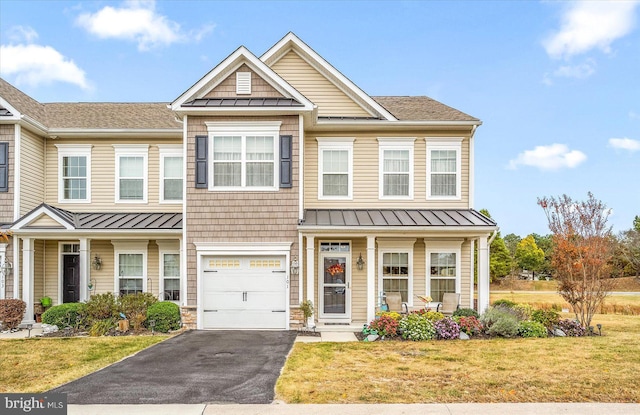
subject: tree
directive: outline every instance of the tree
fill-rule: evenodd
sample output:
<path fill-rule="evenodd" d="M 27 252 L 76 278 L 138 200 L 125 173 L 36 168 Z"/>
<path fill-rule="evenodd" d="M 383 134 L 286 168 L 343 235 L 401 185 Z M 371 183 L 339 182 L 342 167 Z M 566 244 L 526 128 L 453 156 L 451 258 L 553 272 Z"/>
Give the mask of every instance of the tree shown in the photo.
<path fill-rule="evenodd" d="M 596 311 L 611 290 L 614 280 L 610 278 L 610 262 L 613 250 L 613 241 L 611 228 L 607 223 L 610 211 L 603 202 L 597 199 L 589 192 L 587 201 L 574 201 L 568 196 L 538 198 L 538 204 L 544 209 L 552 235 L 553 246 L 552 265 L 558 284 L 558 292 L 572 307 L 577 319 L 583 327 L 588 327 Z"/>
<path fill-rule="evenodd" d="M 532 271 L 535 276 L 535 272 L 539 271 L 544 262 L 544 251 L 538 247 L 533 236 L 529 235 L 517 244 L 515 256 L 520 268 Z"/>
<path fill-rule="evenodd" d="M 550 235 L 546 235 L 542 236 L 535 233 L 532 234 L 536 244 L 539 248 L 543 250 L 544 254 L 544 260 L 538 272 L 550 275 L 551 273 L 551 256 L 553 244 L 552 239 Z"/>
<path fill-rule="evenodd" d="M 617 252 L 621 258 L 633 271 L 636 277 L 640 277 L 640 231 L 633 229 L 621 232 L 619 236 L 619 240 Z"/>
<path fill-rule="evenodd" d="M 503 240 L 498 232 L 490 246 L 490 281 L 492 282 L 499 278 L 503 278 L 509 274 L 511 270 L 511 258 Z M 481 209 L 480 212 L 481 213 L 489 218 L 491 218 L 489 211 L 485 209 Z"/>
<path fill-rule="evenodd" d="M 635 232 L 640 232 L 640 216 L 636 215 L 634 218 L 633 223 L 633 230 L 637 231 Z"/>

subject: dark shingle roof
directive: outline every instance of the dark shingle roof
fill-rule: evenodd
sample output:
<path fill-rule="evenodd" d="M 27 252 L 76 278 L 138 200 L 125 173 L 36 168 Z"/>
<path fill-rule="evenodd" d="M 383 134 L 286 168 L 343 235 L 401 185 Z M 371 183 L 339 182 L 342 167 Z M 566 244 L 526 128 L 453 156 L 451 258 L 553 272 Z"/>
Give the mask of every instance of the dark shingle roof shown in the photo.
<path fill-rule="evenodd" d="M 304 213 L 304 218 L 300 223 L 300 227 L 309 226 L 363 227 L 381 227 L 396 226 L 419 227 L 439 227 L 443 226 L 452 227 L 465 227 L 486 226 L 495 227 L 496 223 L 491 219 L 472 209 L 424 209 L 420 210 L 400 209 L 361 209 L 351 210 L 343 209 L 339 210 L 325 209 L 307 209 Z"/>
<path fill-rule="evenodd" d="M 479 121 L 478 119 L 430 98 L 426 96 L 379 96 L 372 98 L 400 120 L 405 121 Z"/>
<path fill-rule="evenodd" d="M 203 98 L 192 100 L 181 105 L 184 107 L 301 107 L 305 106 L 295 99 L 291 98 L 283 98 L 279 97 L 269 98 L 264 97 L 260 98 L 244 98 L 230 97 L 228 98 Z"/>

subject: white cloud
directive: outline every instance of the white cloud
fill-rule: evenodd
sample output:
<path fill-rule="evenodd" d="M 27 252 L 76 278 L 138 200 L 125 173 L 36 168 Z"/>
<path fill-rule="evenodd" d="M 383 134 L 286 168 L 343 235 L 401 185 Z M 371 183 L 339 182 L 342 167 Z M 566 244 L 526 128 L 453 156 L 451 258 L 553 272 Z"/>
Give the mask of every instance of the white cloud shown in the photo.
<path fill-rule="evenodd" d="M 38 34 L 32 27 L 26 26 L 17 25 L 9 28 L 8 32 L 8 36 L 10 40 L 14 43 L 32 43 L 38 38 Z"/>
<path fill-rule="evenodd" d="M 582 1 L 570 3 L 562 17 L 562 22 L 560 30 L 544 42 L 545 51 L 553 58 L 566 58 L 584 53 L 594 49 L 598 49 L 606 53 L 610 53 L 612 44 L 615 40 L 625 36 L 632 31 L 635 25 L 635 9 L 640 4 L 639 0 L 631 0 L 627 1 Z"/>
<path fill-rule="evenodd" d="M 3 77 L 10 76 L 16 76 L 15 81 L 17 85 L 25 84 L 33 87 L 43 84 L 48 84 L 59 81 L 73 84 L 85 89 L 90 89 L 85 72 L 76 65 L 72 60 L 67 58 L 50 46 L 31 44 L 19 44 L 15 45 L 0 45 L 0 73 Z"/>
<path fill-rule="evenodd" d="M 197 42 L 213 30 L 214 25 L 207 25 L 198 30 L 187 33 L 183 32 L 179 24 L 156 12 L 155 7 L 155 1 L 129 1 L 119 8 L 106 6 L 95 13 L 83 13 L 77 17 L 76 23 L 91 33 L 103 39 L 121 39 L 136 42 L 139 50 L 143 51 L 162 46 L 166 46 L 178 42 L 185 42 L 191 39 Z"/>
<path fill-rule="evenodd" d="M 627 138 L 610 138 L 608 141 L 610 147 L 617 149 L 627 150 L 633 152 L 640 151 L 640 141 Z"/>
<path fill-rule="evenodd" d="M 582 79 L 588 78 L 590 76 L 595 72 L 595 67 L 596 65 L 594 60 L 588 59 L 587 61 L 581 64 L 575 65 L 564 65 L 555 70 L 553 74 L 556 77 L 560 77 Z"/>
<path fill-rule="evenodd" d="M 515 169 L 520 165 L 527 166 L 536 167 L 542 170 L 557 170 L 563 168 L 574 168 L 586 160 L 587 156 L 582 152 L 578 150 L 570 150 L 565 144 L 552 144 L 548 146 L 537 146 L 532 150 L 527 150 L 520 154 L 514 159 L 509 162 L 508 168 Z"/>

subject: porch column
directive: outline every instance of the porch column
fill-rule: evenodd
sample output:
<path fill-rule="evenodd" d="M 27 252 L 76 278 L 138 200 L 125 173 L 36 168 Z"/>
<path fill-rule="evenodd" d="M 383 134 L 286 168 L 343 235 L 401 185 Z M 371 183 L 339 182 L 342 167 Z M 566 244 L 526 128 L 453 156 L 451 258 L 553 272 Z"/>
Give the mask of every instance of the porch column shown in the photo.
<path fill-rule="evenodd" d="M 5 292 L 6 288 L 6 279 L 10 271 L 6 268 L 3 269 L 0 269 L 0 299 L 6 299 L 6 294 Z M 0 267 L 5 266 L 7 262 L 6 259 L 6 253 L 7 243 L 0 243 Z"/>
<path fill-rule="evenodd" d="M 377 305 L 378 299 L 375 288 L 375 271 L 376 267 L 375 260 L 375 236 L 367 236 L 367 308 L 367 323 L 372 321 L 375 317 L 375 310 Z"/>
<path fill-rule="evenodd" d="M 486 236 L 479 238 L 478 251 L 478 312 L 483 313 L 489 306 L 489 252 L 488 239 Z"/>
<path fill-rule="evenodd" d="M 315 283 L 314 285 L 315 267 L 315 240 L 314 236 L 306 236 L 306 280 L 306 299 L 312 301 L 314 305 L 315 313 L 318 314 L 319 313 L 318 306 L 314 299 L 314 291 Z M 314 322 L 314 318 L 312 315 L 307 322 L 307 326 L 310 327 L 315 326 Z"/>
<path fill-rule="evenodd" d="M 80 289 L 79 302 L 85 302 L 89 299 L 88 286 L 88 278 L 90 271 L 90 249 L 89 240 L 86 238 L 80 238 L 79 242 L 80 242 L 79 262 L 80 284 Z"/>
<path fill-rule="evenodd" d="M 21 239 L 14 236 L 13 243 L 13 276 L 14 280 L 13 287 L 13 296 L 10 298 L 16 299 L 20 299 L 19 291 L 20 285 L 20 273 L 21 269 L 20 258 L 20 243 Z"/>
<path fill-rule="evenodd" d="M 23 284 L 22 293 L 22 300 L 26 303 L 26 307 L 24 317 L 21 324 L 31 324 L 35 323 L 34 316 L 34 238 L 23 238 L 22 261 L 22 280 Z"/>

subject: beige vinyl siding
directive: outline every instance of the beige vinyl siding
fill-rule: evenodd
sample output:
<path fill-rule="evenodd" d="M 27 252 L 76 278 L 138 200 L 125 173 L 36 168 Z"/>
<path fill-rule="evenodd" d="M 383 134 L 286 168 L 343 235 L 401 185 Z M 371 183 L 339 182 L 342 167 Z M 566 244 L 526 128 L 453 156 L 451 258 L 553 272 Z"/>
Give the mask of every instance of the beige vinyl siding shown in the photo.
<path fill-rule="evenodd" d="M 469 207 L 469 140 L 466 136 L 462 142 L 461 161 L 461 190 L 462 196 L 460 200 L 430 200 L 426 199 L 427 185 L 426 147 L 425 137 L 435 137 L 431 134 L 427 135 L 423 134 L 400 135 L 362 134 L 336 133 L 333 137 L 354 137 L 353 158 L 353 200 L 319 200 L 318 195 L 318 143 L 315 135 L 307 134 L 305 141 L 305 209 L 322 208 L 349 209 L 366 208 L 400 208 L 411 207 L 425 209 L 465 209 Z M 387 138 L 390 137 L 408 137 L 415 138 L 414 147 L 414 195 L 413 200 L 392 200 L 379 198 L 379 153 L 378 138 Z M 330 137 L 324 134 L 320 137 Z M 437 135 L 438 138 L 446 135 Z"/>
<path fill-rule="evenodd" d="M 15 125 L 0 125 L 0 142 L 6 142 L 9 144 L 8 149 L 8 192 L 0 192 L 0 223 L 9 223 L 13 222 L 14 204 L 14 172 L 15 168 L 14 163 L 14 157 L 15 147 L 14 143 L 15 139 Z"/>
<path fill-rule="evenodd" d="M 63 229 L 62 225 L 47 215 L 42 215 L 37 218 L 28 225 L 27 228 L 59 228 Z"/>
<path fill-rule="evenodd" d="M 362 117 L 370 117 L 371 115 L 355 102 L 334 84 L 325 77 L 308 63 L 299 55 L 294 51 L 290 51 L 273 65 L 271 68 L 308 99 L 318 106 L 318 116 L 339 116 Z"/>
<path fill-rule="evenodd" d="M 58 203 L 59 174 L 58 169 L 58 151 L 54 144 L 86 144 L 87 140 L 48 140 L 46 151 L 46 203 L 71 211 L 96 212 L 114 211 L 121 212 L 143 211 L 148 212 L 182 212 L 182 204 L 167 204 L 159 202 L 160 166 L 158 145 L 171 144 L 181 144 L 180 140 L 140 139 L 121 139 L 117 140 L 93 140 L 91 154 L 91 203 Z M 136 144 L 149 145 L 148 154 L 147 203 L 116 203 L 116 170 L 115 150 L 113 146 L 119 144 Z"/>
<path fill-rule="evenodd" d="M 45 244 L 43 240 L 35 240 L 34 244 L 34 295 L 33 300 L 34 304 L 38 304 L 40 300 L 44 295 L 45 289 L 45 277 L 44 268 L 45 264 L 44 257 L 44 246 Z"/>
<path fill-rule="evenodd" d="M 266 81 L 253 71 L 245 64 L 244 64 L 219 84 L 211 91 L 206 94 L 203 98 L 235 97 L 239 95 L 236 94 L 236 72 L 251 72 L 251 94 L 242 94 L 238 97 L 254 98 L 261 97 L 267 97 L 271 98 L 278 97 L 283 97 L 283 95 L 274 88 Z"/>
<path fill-rule="evenodd" d="M 90 265 L 90 278 L 94 285 L 91 295 L 96 294 L 103 294 L 108 292 L 115 293 L 114 282 L 114 249 L 110 240 L 92 240 L 90 244 L 91 255 L 89 260 L 92 261 L 96 254 L 99 255 L 102 260 L 102 265 L 100 270 L 96 270 Z"/>
<path fill-rule="evenodd" d="M 363 268 L 363 270 L 358 270 L 356 263 L 361 252 L 366 263 L 366 257 L 367 253 L 366 244 L 367 242 L 365 238 L 351 240 L 351 315 L 352 322 L 353 321 L 363 322 L 367 320 L 367 269 L 366 264 Z"/>
<path fill-rule="evenodd" d="M 44 139 L 35 135 L 27 130 L 22 129 L 21 146 L 20 171 L 20 211 L 22 216 L 42 203 L 44 199 L 45 180 L 44 163 Z"/>

